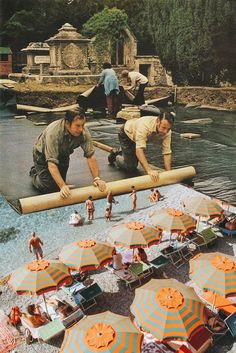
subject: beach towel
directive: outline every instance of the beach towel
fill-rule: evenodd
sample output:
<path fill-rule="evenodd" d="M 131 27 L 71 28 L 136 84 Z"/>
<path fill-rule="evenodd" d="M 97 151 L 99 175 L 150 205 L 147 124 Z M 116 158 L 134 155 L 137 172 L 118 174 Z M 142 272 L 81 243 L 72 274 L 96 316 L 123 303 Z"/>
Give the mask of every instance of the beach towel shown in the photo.
<path fill-rule="evenodd" d="M 17 343 L 16 344 L 16 340 L 13 334 L 8 327 L 4 323 L 0 322 L 0 351 L 1 353 L 5 353 L 9 352 L 16 347 Z"/>

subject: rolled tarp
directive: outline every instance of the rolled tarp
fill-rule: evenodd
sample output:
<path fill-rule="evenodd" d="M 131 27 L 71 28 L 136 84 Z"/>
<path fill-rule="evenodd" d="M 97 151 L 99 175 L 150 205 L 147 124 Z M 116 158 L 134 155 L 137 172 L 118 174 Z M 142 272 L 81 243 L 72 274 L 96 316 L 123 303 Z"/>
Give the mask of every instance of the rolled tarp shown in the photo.
<path fill-rule="evenodd" d="M 65 199 L 61 198 L 59 192 L 24 198 L 19 200 L 22 214 L 26 214 L 50 209 L 84 202 L 90 195 L 95 199 L 100 199 L 106 197 L 108 191 L 112 191 L 114 195 L 123 194 L 131 192 L 131 186 L 135 186 L 136 190 L 140 190 L 177 183 L 187 179 L 193 178 L 196 174 L 194 167 L 190 166 L 187 167 L 160 172 L 159 177 L 159 181 L 156 183 L 152 182 L 149 176 L 147 175 L 124 179 L 107 183 L 106 191 L 100 192 L 97 187 L 91 186 L 84 187 L 71 190 L 71 196 Z"/>

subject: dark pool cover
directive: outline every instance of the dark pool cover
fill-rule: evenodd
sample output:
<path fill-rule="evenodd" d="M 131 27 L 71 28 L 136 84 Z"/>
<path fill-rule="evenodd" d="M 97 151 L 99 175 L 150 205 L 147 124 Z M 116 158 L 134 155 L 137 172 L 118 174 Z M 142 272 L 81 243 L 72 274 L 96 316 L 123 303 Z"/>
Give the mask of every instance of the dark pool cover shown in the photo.
<path fill-rule="evenodd" d="M 26 119 L 19 119 L 9 118 L 0 120 L 0 168 L 1 172 L 0 183 L 0 192 L 14 208 L 19 208 L 18 199 L 38 195 L 38 193 L 31 184 L 31 178 L 29 175 L 29 171 L 32 164 L 32 147 L 37 137 L 46 126 L 36 126 L 30 121 Z M 92 179 L 87 164 L 86 160 L 83 156 L 83 152 L 79 147 L 71 156 L 71 160 L 67 178 L 67 183 L 80 187 L 91 185 Z M 107 181 L 112 181 L 122 179 L 128 177 L 124 173 L 109 165 L 107 159 L 107 152 L 96 148 L 96 155 L 100 170 L 101 177 Z"/>

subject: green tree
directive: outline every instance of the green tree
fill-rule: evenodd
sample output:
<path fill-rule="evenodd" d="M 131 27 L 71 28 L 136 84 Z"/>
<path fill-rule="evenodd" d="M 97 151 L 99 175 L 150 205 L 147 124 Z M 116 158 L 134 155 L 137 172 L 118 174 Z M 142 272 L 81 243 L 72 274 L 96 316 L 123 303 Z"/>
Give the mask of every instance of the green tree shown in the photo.
<path fill-rule="evenodd" d="M 116 8 L 109 9 L 108 7 L 105 7 L 104 10 L 96 14 L 92 17 L 84 24 L 83 29 L 84 34 L 91 37 L 96 36 L 94 44 L 97 52 L 98 58 L 100 62 L 104 61 L 104 58 L 109 57 L 112 53 L 112 47 L 111 43 L 118 41 L 121 37 L 124 30 L 128 25 L 128 18 L 125 12 Z"/>
<path fill-rule="evenodd" d="M 146 12 L 148 13 L 150 32 L 152 35 L 156 50 L 166 68 L 172 71 L 174 78 L 177 83 L 192 84 L 218 84 L 220 80 L 225 79 L 235 82 L 236 32 L 236 2 L 231 0 L 147 0 L 146 5 Z"/>

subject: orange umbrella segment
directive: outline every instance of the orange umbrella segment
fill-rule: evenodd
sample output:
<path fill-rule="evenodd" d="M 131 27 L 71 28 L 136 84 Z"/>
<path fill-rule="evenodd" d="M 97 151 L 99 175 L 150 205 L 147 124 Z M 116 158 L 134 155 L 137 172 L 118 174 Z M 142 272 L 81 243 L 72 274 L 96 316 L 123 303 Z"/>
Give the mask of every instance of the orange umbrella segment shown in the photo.
<path fill-rule="evenodd" d="M 197 284 L 197 286 L 205 290 L 208 290 L 219 293 L 221 295 L 225 296 L 236 293 L 236 264 L 235 257 L 218 252 L 203 254 L 197 254 L 194 258 L 190 260 L 190 276 L 193 281 Z"/>
<path fill-rule="evenodd" d="M 157 244 L 160 242 L 162 234 L 161 235 L 161 230 L 155 227 L 146 225 L 140 222 L 128 222 L 130 223 L 125 223 L 112 228 L 112 229 L 109 235 L 113 241 L 115 245 L 127 247 L 132 248 L 144 247 L 148 247 L 152 245 Z"/>
<path fill-rule="evenodd" d="M 69 244 L 63 247 L 62 251 L 60 252 L 59 257 L 60 261 L 68 266 L 72 269 L 79 270 L 89 270 L 99 268 L 112 261 L 112 255 L 114 248 L 109 243 L 92 240 L 81 240 Z"/>
<path fill-rule="evenodd" d="M 137 329 L 128 317 L 121 316 L 108 311 L 98 314 L 85 317 L 76 325 L 66 330 L 65 337 L 61 348 L 60 353 L 94 353 L 98 352 L 107 353 L 140 353 L 143 334 L 139 331 Z"/>
<path fill-rule="evenodd" d="M 148 283 L 135 290 L 135 297 L 131 307 L 131 311 L 135 317 L 138 323 L 145 331 L 149 332 L 156 337 L 161 340 L 172 338 L 178 338 L 184 340 L 188 339 L 193 332 L 199 327 L 204 325 L 204 305 L 197 296 L 193 289 L 174 279 L 164 280 L 166 279 L 151 279 Z"/>
<path fill-rule="evenodd" d="M 194 218 L 187 214 L 185 214 L 179 210 L 174 209 L 170 208 L 165 208 L 167 209 L 161 209 L 153 213 L 150 217 L 151 222 L 157 227 L 168 232 L 173 233 L 186 233 L 192 231 L 196 228 L 196 221 Z"/>

